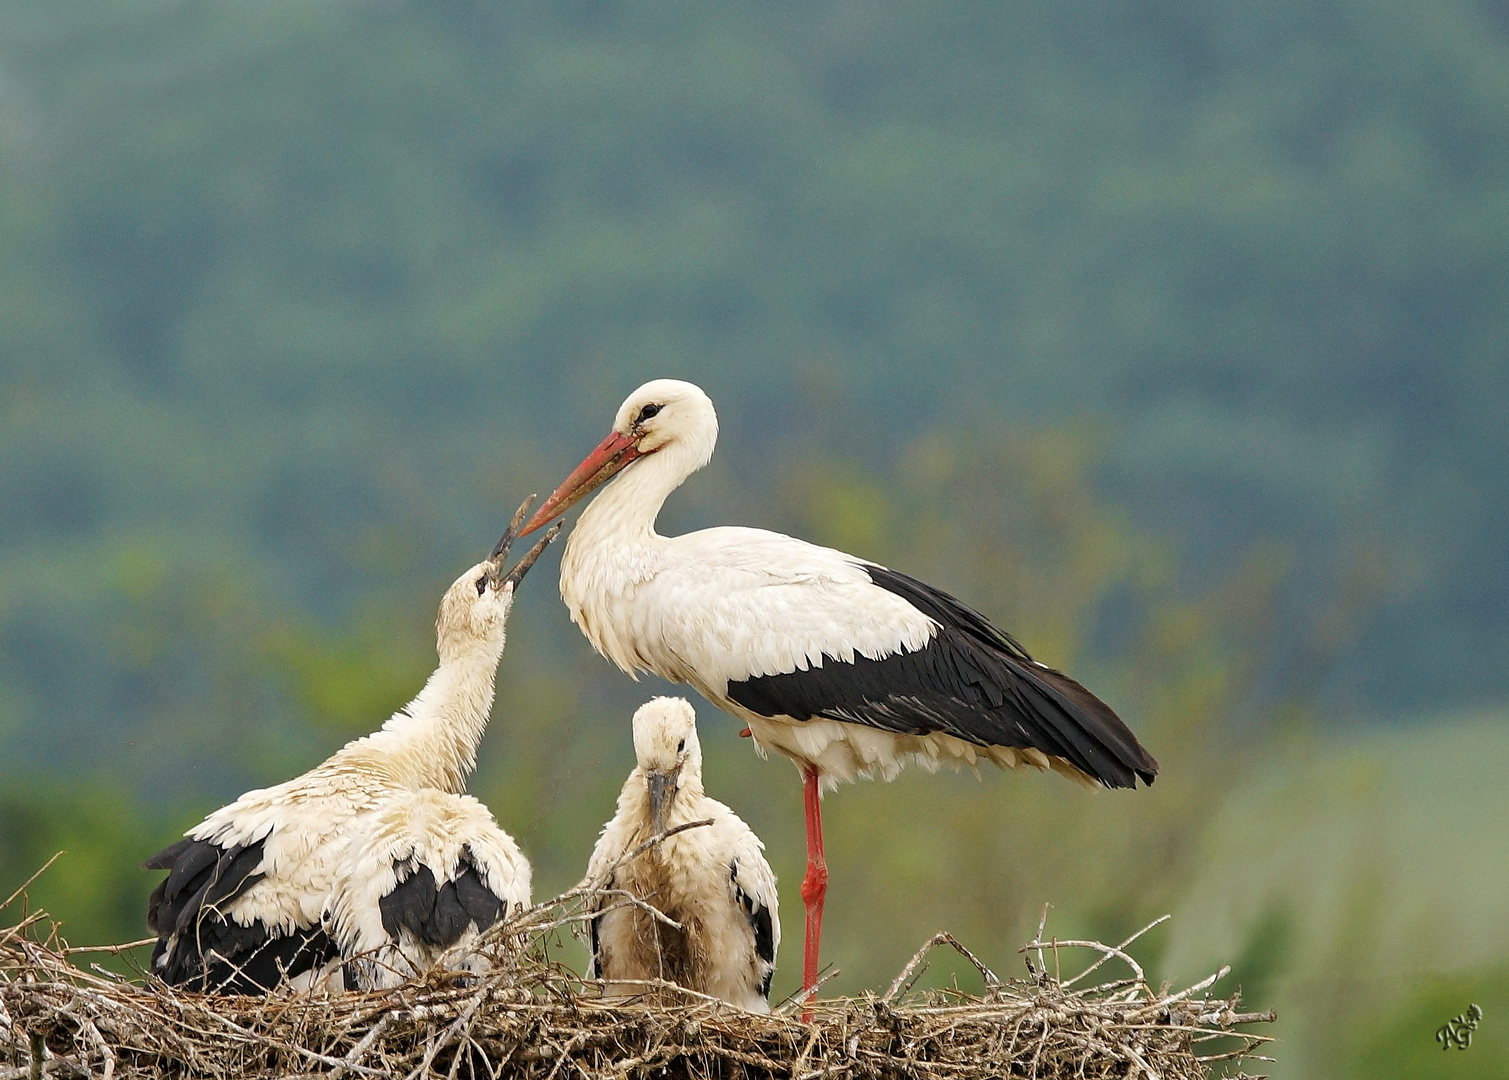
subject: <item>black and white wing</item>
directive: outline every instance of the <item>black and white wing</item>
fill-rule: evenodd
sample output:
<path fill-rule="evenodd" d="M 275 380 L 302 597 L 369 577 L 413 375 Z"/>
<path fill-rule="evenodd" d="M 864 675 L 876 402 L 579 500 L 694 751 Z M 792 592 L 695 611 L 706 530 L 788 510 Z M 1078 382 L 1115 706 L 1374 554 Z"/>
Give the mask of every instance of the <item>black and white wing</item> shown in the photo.
<path fill-rule="evenodd" d="M 968 605 L 907 575 L 784 536 L 752 530 L 716 529 L 681 538 L 708 549 L 696 560 L 685 550 L 681 567 L 651 599 L 668 660 L 650 665 L 662 675 L 690 681 L 756 716 L 804 721 L 823 718 L 913 737 L 941 733 L 980 747 L 1004 747 L 1044 755 L 1107 787 L 1129 787 L 1153 781 L 1159 766 L 1115 713 L 1074 679 L 1034 661 L 1013 639 Z"/>
<path fill-rule="evenodd" d="M 509 901 L 486 885 L 487 870 L 478 866 L 479 859 L 468 846 L 448 871 L 449 879 L 437 882 L 434 869 L 422 863 L 395 864 L 396 874 L 406 874 L 393 890 L 379 900 L 380 917 L 385 931 L 391 940 L 401 940 L 406 934 L 423 944 L 442 949 L 455 945 L 468 930 L 482 932 L 509 913 Z M 522 904 L 514 908 L 515 913 L 526 905 Z"/>
<path fill-rule="evenodd" d="M 588 898 L 589 910 L 593 916 L 589 922 L 589 978 L 605 979 L 609 977 L 610 951 L 618 961 L 623 961 L 633 951 L 624 947 L 612 949 L 612 939 L 624 933 L 632 933 L 632 920 L 627 912 L 619 910 L 607 915 L 602 913 L 604 908 L 615 906 L 613 900 L 598 891 Z M 613 868 L 634 843 L 640 839 L 639 831 L 625 810 L 621 798 L 618 812 L 604 827 L 589 859 L 585 881 L 596 882 L 601 889 L 610 891 L 620 887 L 613 874 Z M 624 977 L 624 972 L 615 970 L 612 974 Z M 644 973 L 637 973 L 631 977 L 644 977 Z"/>
<path fill-rule="evenodd" d="M 471 797 L 429 789 L 395 794 L 353 822 L 351 839 L 335 877 L 328 923 L 345 965 L 346 987 L 368 989 L 391 986 L 422 973 L 454 949 L 458 967 L 473 971 L 484 969 L 482 958 L 466 953 L 466 946 L 500 919 L 518 914 L 530 905 L 531 868 L 511 837 L 501 830 L 483 804 Z"/>
<path fill-rule="evenodd" d="M 232 905 L 263 878 L 265 837 L 253 843 L 225 847 L 210 841 L 185 838 L 158 852 L 143 864 L 144 869 L 170 871 L 149 896 L 148 927 L 159 936 L 151 957 L 151 971 L 172 985 L 204 992 L 262 994 L 283 981 L 324 965 L 335 955 L 331 940 L 319 926 L 297 927 L 285 933 L 278 921 L 251 916 L 244 923 L 228 914 Z"/>
<path fill-rule="evenodd" d="M 730 860 L 730 876 L 735 901 L 747 920 L 753 946 L 754 979 L 759 997 L 768 1002 L 780 938 L 779 905 L 776 889 L 775 875 L 759 850 L 755 849 Z"/>

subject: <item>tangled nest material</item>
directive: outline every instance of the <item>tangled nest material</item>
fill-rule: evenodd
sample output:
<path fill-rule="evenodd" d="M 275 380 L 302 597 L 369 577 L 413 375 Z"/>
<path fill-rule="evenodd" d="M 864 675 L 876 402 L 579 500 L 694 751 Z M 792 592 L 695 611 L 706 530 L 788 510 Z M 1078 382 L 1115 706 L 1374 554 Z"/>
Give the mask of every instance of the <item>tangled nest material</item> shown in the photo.
<path fill-rule="evenodd" d="M 441 972 L 387 991 L 330 995 L 282 991 L 259 999 L 180 993 L 151 978 L 130 980 L 76 958 L 133 947 L 68 948 L 45 913 L 36 912 L 0 933 L 0 1078 L 192 1076 L 244 1080 L 291 1076 L 497 1079 L 504 1076 L 557 1080 L 667 1076 L 745 1078 L 974 1077 L 1205 1079 L 1217 1062 L 1267 1061 L 1254 1053 L 1267 1037 L 1235 1031 L 1236 1026 L 1274 1019 L 1271 1013 L 1238 1013 L 1238 998 L 1213 998 L 1208 991 L 1227 968 L 1178 993 L 1153 988 L 1126 949 L 1145 929 L 1118 946 L 1038 938 L 1023 948 L 1030 978 L 1004 982 L 948 934 L 938 934 L 918 951 L 883 995 L 818 1000 L 807 1023 L 796 1003 L 786 1002 L 770 1015 L 752 1015 L 668 983 L 646 983 L 646 997 L 629 1003 L 604 1001 L 597 987 L 549 958 L 564 933 L 583 927 L 585 887 L 524 912 L 486 935 L 494 970 L 467 983 Z M 946 944 L 965 956 L 985 980 L 983 993 L 913 990 L 931 950 Z M 1060 977 L 1061 961 L 1087 951 L 1099 957 L 1074 977 Z M 1131 977 L 1085 985 L 1110 960 L 1128 966 Z"/>

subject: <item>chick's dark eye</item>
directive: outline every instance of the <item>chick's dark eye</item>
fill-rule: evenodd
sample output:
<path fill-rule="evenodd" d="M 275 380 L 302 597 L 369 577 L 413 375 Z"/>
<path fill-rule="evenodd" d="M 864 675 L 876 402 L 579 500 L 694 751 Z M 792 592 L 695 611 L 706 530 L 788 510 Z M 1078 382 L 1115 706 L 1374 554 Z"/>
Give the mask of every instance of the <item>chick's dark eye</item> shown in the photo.
<path fill-rule="evenodd" d="M 642 408 L 636 420 L 636 424 L 641 423 L 657 415 L 661 411 L 662 406 L 658 404 L 648 404 Z"/>
<path fill-rule="evenodd" d="M 481 596 L 485 592 L 488 579 L 487 575 L 483 575 L 476 579 L 475 583 L 478 595 Z"/>
<path fill-rule="evenodd" d="M 683 739 L 678 743 L 677 752 L 679 753 L 683 752 L 685 748 L 685 739 Z"/>

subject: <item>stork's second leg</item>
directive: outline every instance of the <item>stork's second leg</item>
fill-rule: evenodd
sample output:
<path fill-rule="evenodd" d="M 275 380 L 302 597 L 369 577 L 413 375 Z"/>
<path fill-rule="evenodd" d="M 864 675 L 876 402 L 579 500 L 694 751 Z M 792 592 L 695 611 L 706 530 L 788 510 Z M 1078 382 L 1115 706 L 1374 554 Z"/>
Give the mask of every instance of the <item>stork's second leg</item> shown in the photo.
<path fill-rule="evenodd" d="M 817 982 L 822 915 L 828 879 L 828 873 L 824 854 L 820 807 L 819 774 L 814 766 L 803 770 L 808 850 L 808 865 L 801 889 L 806 911 L 803 989 L 806 1007 L 803 1016 L 804 1021 L 811 1020 L 810 1001 Z"/>

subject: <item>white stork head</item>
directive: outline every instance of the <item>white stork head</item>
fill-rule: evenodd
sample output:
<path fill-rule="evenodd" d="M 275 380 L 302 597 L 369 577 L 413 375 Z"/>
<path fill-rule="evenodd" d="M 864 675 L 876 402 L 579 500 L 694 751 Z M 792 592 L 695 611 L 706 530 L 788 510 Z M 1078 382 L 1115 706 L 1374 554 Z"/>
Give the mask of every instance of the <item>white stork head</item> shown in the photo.
<path fill-rule="evenodd" d="M 519 534 L 519 526 L 535 496 L 531 496 L 520 505 L 508 527 L 487 559 L 464 572 L 449 588 L 442 599 L 437 616 L 437 650 L 442 662 L 454 662 L 479 650 L 485 655 L 500 656 L 504 646 L 506 622 L 516 588 L 545 548 L 559 532 L 559 526 L 550 530 L 513 568 L 505 573 L 504 568 L 512 544 Z"/>
<path fill-rule="evenodd" d="M 458 660 L 477 650 L 502 655 L 506 620 L 513 600 L 514 582 L 495 579 L 491 559 L 469 568 L 449 588 L 441 601 L 436 624 L 438 652 L 443 663 Z"/>
<path fill-rule="evenodd" d="M 679 380 L 659 379 L 643 384 L 627 398 L 616 413 L 612 431 L 548 498 L 519 533 L 526 535 L 562 513 L 636 460 L 654 454 L 677 483 L 706 464 L 714 452 L 718 429 L 717 416 L 710 398 L 696 385 Z"/>
<path fill-rule="evenodd" d="M 684 698 L 657 697 L 642 705 L 633 716 L 633 735 L 638 767 L 646 783 L 653 834 L 662 831 L 679 794 L 684 792 L 695 798 L 702 796 L 701 754 L 695 723 L 695 710 Z"/>

